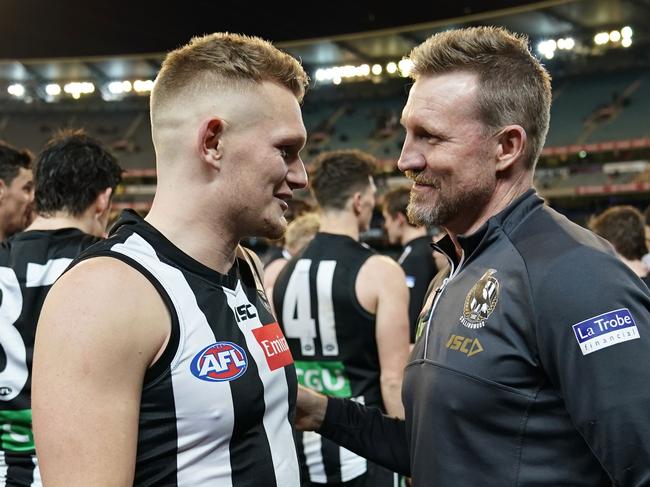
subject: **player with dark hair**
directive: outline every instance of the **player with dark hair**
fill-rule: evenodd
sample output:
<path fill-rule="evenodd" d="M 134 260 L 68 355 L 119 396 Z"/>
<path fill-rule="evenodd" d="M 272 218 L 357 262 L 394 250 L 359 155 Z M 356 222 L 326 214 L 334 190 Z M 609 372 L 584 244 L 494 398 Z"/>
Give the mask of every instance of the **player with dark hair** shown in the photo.
<path fill-rule="evenodd" d="M 3 432 L 0 448 L 0 485 L 29 487 L 41 484 L 32 431 L 31 388 L 31 368 L 36 326 L 44 299 L 52 284 L 80 252 L 98 241 L 105 231 L 111 204 L 111 198 L 121 178 L 121 169 L 116 160 L 100 143 L 80 132 L 63 132 L 51 140 L 38 156 L 35 166 L 35 200 L 36 218 L 25 231 L 14 235 L 0 244 L 0 329 L 0 347 L 6 359 L 6 364 L 0 375 L 0 428 Z"/>
<path fill-rule="evenodd" d="M 637 209 L 631 206 L 621 206 L 611 207 L 589 221 L 590 229 L 610 242 L 623 262 L 639 277 L 648 285 L 650 285 L 650 276 L 648 266 L 641 260 L 649 252 L 646 245 L 645 234 L 646 229 L 643 214 Z"/>
<path fill-rule="evenodd" d="M 0 241 L 26 228 L 33 219 L 33 209 L 32 204 L 34 197 L 34 190 L 33 175 L 31 167 L 33 156 L 28 150 L 19 150 L 4 142 L 0 141 Z"/>

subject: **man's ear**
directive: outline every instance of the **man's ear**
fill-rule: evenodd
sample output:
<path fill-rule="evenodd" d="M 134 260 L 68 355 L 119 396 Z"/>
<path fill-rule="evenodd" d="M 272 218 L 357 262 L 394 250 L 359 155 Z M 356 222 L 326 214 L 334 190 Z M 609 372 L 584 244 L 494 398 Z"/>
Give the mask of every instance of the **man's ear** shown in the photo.
<path fill-rule="evenodd" d="M 224 121 L 220 118 L 216 117 L 207 121 L 204 125 L 200 133 L 200 138 L 199 142 L 200 146 L 200 153 L 204 162 L 216 169 L 220 169 L 220 163 L 223 156 L 223 149 L 222 136 L 224 128 Z"/>
<path fill-rule="evenodd" d="M 1 202 L 4 197 L 7 189 L 7 186 L 4 180 L 2 179 L 0 179 L 0 200 Z"/>
<path fill-rule="evenodd" d="M 106 214 L 110 211 L 111 203 L 111 198 L 113 190 L 112 188 L 108 187 L 97 195 L 95 202 L 95 208 L 94 212 L 96 216 L 100 217 Z"/>
<path fill-rule="evenodd" d="M 408 223 L 408 220 L 405 214 L 400 211 L 399 210 L 396 214 L 395 218 L 399 223 L 400 227 L 403 226 Z"/>
<path fill-rule="evenodd" d="M 497 136 L 496 171 L 500 172 L 508 170 L 517 162 L 524 158 L 527 145 L 527 135 L 523 127 L 516 125 L 511 125 L 503 128 Z"/>
<path fill-rule="evenodd" d="M 361 192 L 355 192 L 352 197 L 352 203 L 351 201 L 353 211 L 356 217 L 357 216 L 361 214 L 361 202 L 362 196 Z"/>

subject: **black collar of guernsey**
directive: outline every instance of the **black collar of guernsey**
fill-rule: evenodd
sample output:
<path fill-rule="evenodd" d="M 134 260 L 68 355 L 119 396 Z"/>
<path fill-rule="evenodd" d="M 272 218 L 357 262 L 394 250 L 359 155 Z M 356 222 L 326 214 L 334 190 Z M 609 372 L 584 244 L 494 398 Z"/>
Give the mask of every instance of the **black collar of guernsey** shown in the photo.
<path fill-rule="evenodd" d="M 170 261 L 171 265 L 184 269 L 204 279 L 213 284 L 222 285 L 234 290 L 240 277 L 240 265 L 248 266 L 245 262 L 241 264 L 238 257 L 227 274 L 222 274 L 206 266 L 185 253 L 171 242 L 159 231 L 134 211 L 130 209 L 125 209 L 111 229 L 109 237 L 124 229 L 128 231 L 128 226 L 134 226 L 133 230 L 147 240 L 156 242 L 155 249 L 160 259 L 166 261 Z"/>

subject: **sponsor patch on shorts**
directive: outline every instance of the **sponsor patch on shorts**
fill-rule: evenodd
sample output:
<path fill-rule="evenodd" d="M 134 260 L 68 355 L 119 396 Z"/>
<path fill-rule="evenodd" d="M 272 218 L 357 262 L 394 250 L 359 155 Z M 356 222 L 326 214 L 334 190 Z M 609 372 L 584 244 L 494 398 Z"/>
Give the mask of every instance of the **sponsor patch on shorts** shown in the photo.
<path fill-rule="evenodd" d="M 575 335 L 583 355 L 586 355 L 591 353 L 623 342 L 640 338 L 637 326 L 630 312 L 627 308 L 623 308 L 598 315 L 583 321 L 572 326 Z"/>

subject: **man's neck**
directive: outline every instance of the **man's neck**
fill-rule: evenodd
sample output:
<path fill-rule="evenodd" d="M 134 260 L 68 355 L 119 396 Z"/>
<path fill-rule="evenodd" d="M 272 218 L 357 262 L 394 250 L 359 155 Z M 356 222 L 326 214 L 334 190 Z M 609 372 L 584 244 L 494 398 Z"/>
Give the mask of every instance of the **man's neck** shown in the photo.
<path fill-rule="evenodd" d="M 621 259 L 638 277 L 642 278 L 647 276 L 648 272 L 648 267 L 640 260 L 629 260 L 617 253 L 617 254 Z"/>
<path fill-rule="evenodd" d="M 93 230 L 93 223 L 83 216 L 76 217 L 67 213 L 58 212 L 50 216 L 37 215 L 33 222 L 24 231 L 37 230 L 56 230 L 66 228 L 75 228 L 87 234 L 92 234 Z"/>
<path fill-rule="evenodd" d="M 473 215 L 469 215 L 465 214 L 460 216 L 459 221 L 452 222 L 448 225 L 443 225 L 445 229 L 454 243 L 458 257 L 462 254 L 462 249 L 458 241 L 458 235 L 471 235 L 477 231 L 492 217 L 496 215 L 505 209 L 514 201 L 521 196 L 532 187 L 532 172 L 526 171 L 520 175 L 514 183 L 508 182 L 498 184 L 489 201 L 477 208 Z"/>
<path fill-rule="evenodd" d="M 359 226 L 357 219 L 351 213 L 349 214 L 343 211 L 339 212 L 329 211 L 323 211 L 321 214 L 319 231 L 321 232 L 348 236 L 357 241 L 359 240 Z"/>
<path fill-rule="evenodd" d="M 401 235 L 400 242 L 403 247 L 412 241 L 416 239 L 427 235 L 427 229 L 424 227 L 415 227 L 407 224 L 403 230 Z"/>
<path fill-rule="evenodd" d="M 155 199 L 151 209 L 145 219 L 180 250 L 205 266 L 223 274 L 227 273 L 234 263 L 236 256 L 236 251 L 240 238 L 230 229 L 226 220 L 222 217 L 223 225 L 218 225 L 204 218 L 197 218 L 197 215 L 202 215 L 206 213 L 196 209 L 192 210 L 179 203 L 180 199 L 163 198 L 165 199 Z"/>

